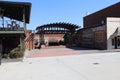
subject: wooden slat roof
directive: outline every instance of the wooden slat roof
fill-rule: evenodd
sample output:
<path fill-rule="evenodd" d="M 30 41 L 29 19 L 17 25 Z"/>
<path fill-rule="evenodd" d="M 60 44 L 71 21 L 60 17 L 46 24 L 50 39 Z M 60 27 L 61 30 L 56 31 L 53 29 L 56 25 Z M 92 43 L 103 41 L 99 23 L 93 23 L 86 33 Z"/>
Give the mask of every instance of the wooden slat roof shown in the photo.
<path fill-rule="evenodd" d="M 37 27 L 36 30 L 41 28 L 52 27 L 57 27 L 69 29 L 76 29 L 81 27 L 79 26 L 74 24 L 68 23 L 61 22 L 57 23 L 53 23 L 42 25 Z"/>
<path fill-rule="evenodd" d="M 26 22 L 27 23 L 29 23 L 30 18 L 31 4 L 30 2 L 18 2 L 4 1 L 0 1 L 0 8 L 4 10 L 4 16 L 9 18 L 21 21 L 23 21 L 23 9 L 25 9 L 25 14 L 26 18 L 25 16 Z"/>

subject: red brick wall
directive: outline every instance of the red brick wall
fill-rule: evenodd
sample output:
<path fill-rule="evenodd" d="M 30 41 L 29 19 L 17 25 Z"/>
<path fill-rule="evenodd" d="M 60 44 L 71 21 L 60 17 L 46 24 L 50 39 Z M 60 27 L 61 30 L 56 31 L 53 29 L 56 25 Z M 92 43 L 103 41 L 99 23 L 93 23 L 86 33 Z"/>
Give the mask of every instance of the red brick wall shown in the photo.
<path fill-rule="evenodd" d="M 34 49 L 34 39 L 38 39 L 39 41 L 39 34 L 34 34 L 36 35 L 32 34 L 32 31 L 26 31 L 26 36 L 25 41 L 26 49 Z M 55 38 L 58 42 L 63 38 L 65 34 L 44 34 L 44 38 L 45 40 L 46 46 L 48 46 L 49 40 Z"/>
<path fill-rule="evenodd" d="M 54 38 L 58 40 L 58 42 L 63 38 L 65 34 L 44 34 L 44 39 L 49 41 L 50 39 Z"/>
<path fill-rule="evenodd" d="M 25 43 L 26 49 L 30 49 L 29 50 L 34 48 L 33 42 L 34 40 L 34 33 L 33 35 L 31 30 L 27 31 L 26 30 L 26 34 Z"/>
<path fill-rule="evenodd" d="M 62 38 L 63 38 L 65 34 L 44 34 L 45 44 L 47 47 L 49 45 L 49 41 L 53 39 L 57 40 L 58 42 L 59 43 Z"/>

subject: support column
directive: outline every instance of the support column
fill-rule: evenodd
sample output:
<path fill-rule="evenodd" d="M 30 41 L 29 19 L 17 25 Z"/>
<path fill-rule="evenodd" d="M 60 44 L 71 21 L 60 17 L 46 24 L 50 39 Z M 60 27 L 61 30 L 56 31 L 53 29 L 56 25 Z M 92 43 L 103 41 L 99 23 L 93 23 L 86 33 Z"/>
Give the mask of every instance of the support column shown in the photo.
<path fill-rule="evenodd" d="M 117 49 L 117 43 L 118 45 L 117 37 L 115 37 L 115 49 Z"/>
<path fill-rule="evenodd" d="M 26 30 L 26 23 L 25 12 L 25 8 L 23 8 L 23 25 L 25 32 Z"/>
<path fill-rule="evenodd" d="M 32 39 L 33 43 L 32 41 L 33 45 L 33 49 L 35 49 L 34 41 L 35 35 L 35 30 L 33 30 L 33 35 Z"/>
<path fill-rule="evenodd" d="M 20 36 L 20 49 L 22 50 L 24 45 L 23 40 L 24 42 L 23 36 Z"/>
<path fill-rule="evenodd" d="M 2 38 L 0 41 L 0 54 L 3 53 L 3 49 L 2 51 L 3 44 L 2 46 L 3 42 L 2 44 Z"/>

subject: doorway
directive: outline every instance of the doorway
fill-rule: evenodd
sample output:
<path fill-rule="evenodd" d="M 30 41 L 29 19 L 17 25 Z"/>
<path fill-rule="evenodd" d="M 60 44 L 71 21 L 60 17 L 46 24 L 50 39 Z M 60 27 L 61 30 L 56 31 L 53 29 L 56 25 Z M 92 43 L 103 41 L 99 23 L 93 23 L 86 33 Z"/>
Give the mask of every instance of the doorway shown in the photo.
<path fill-rule="evenodd" d="M 2 39 L 2 53 L 4 54 L 9 53 L 9 52 L 20 44 L 20 42 L 19 38 L 11 37 L 13 38 L 6 37 Z"/>
<path fill-rule="evenodd" d="M 116 36 L 118 37 L 115 37 L 115 49 L 120 49 L 120 36 Z"/>

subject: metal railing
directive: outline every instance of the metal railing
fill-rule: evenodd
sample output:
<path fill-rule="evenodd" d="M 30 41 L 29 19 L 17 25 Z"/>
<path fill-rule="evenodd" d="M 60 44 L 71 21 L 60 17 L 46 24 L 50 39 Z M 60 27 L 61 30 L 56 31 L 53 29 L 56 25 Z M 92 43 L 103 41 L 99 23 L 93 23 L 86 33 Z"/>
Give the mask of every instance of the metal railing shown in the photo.
<path fill-rule="evenodd" d="M 16 21 L 7 20 L 3 23 L 1 19 L 0 22 L 0 31 L 23 31 L 25 29 L 23 27 L 19 27 L 21 26 L 20 23 L 19 23 Z"/>
<path fill-rule="evenodd" d="M 18 27 L 14 26 L 16 27 L 11 27 L 7 28 L 9 27 L 3 27 L 5 28 L 0 27 L 0 31 L 23 31 L 25 29 L 22 27 Z"/>

